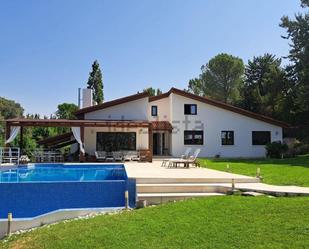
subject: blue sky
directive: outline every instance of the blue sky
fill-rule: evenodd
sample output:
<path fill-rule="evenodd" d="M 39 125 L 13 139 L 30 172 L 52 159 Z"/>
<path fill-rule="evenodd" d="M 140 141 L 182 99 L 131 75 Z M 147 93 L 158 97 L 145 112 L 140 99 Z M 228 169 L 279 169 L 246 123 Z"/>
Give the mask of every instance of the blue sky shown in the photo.
<path fill-rule="evenodd" d="M 216 54 L 224 52 L 238 56 L 246 62 L 255 55 L 261 55 L 267 51 L 282 57 L 288 53 L 288 42 L 279 36 L 286 33 L 279 25 L 280 19 L 283 15 L 292 16 L 301 10 L 297 0 L 198 0 L 191 1 L 181 0 L 99 1 L 43 1 L 1 0 L 0 5 L 0 96 L 15 100 L 21 103 L 27 113 L 37 113 L 49 115 L 55 111 L 58 104 L 64 102 L 77 103 L 77 87 L 85 87 L 92 62 L 97 58 L 103 71 L 105 100 L 109 100 L 132 94 L 149 86 L 160 88 L 165 91 L 173 86 L 181 89 L 186 88 L 189 79 L 196 77 L 200 72 L 200 67 Z"/>

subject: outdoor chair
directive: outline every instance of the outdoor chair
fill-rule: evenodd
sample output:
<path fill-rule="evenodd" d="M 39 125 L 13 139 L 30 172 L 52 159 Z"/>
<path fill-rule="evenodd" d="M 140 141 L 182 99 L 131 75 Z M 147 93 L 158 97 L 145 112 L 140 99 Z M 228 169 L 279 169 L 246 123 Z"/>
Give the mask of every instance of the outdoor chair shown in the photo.
<path fill-rule="evenodd" d="M 186 147 L 185 153 L 182 155 L 181 156 L 179 159 L 188 159 L 190 157 L 190 153 L 192 149 L 193 148 L 189 147 L 187 149 Z M 171 159 L 165 159 L 164 161 L 163 159 L 161 166 L 163 167 L 167 166 L 170 160 L 173 160 Z M 173 158 L 176 160 L 179 158 Z"/>
<path fill-rule="evenodd" d="M 110 162 L 114 161 L 114 156 L 112 152 L 108 152 L 107 154 L 106 152 L 106 159 L 105 160 Z"/>
<path fill-rule="evenodd" d="M 140 153 L 137 151 L 132 151 L 132 153 L 131 160 L 134 161 L 140 161 Z"/>
<path fill-rule="evenodd" d="M 117 152 L 112 152 L 114 160 L 117 161 L 123 161 L 124 160 L 123 153 L 120 151 L 115 151 Z"/>
<path fill-rule="evenodd" d="M 97 161 L 105 161 L 106 159 L 106 152 L 104 151 L 95 151 L 95 156 Z"/>
<path fill-rule="evenodd" d="M 134 156 L 134 151 L 123 151 L 124 162 L 125 161 L 131 161 L 133 156 Z"/>
<path fill-rule="evenodd" d="M 183 158 L 177 159 L 170 159 L 169 162 L 168 166 L 171 167 L 171 166 L 176 167 L 179 165 L 177 164 L 184 164 L 184 167 L 189 168 L 190 164 L 195 165 L 197 165 L 197 158 L 201 150 L 199 148 L 194 151 L 193 155 L 188 158 L 184 159 Z"/>

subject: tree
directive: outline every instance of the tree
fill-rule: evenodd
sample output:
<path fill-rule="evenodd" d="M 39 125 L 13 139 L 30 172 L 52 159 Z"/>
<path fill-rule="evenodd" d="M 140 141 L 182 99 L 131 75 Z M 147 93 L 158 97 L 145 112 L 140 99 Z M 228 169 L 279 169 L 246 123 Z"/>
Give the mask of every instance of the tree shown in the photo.
<path fill-rule="evenodd" d="M 247 65 L 245 69 L 245 80 L 243 85 L 240 90 L 241 97 L 240 106 L 245 109 L 265 115 L 269 116 L 278 117 L 279 113 L 280 105 L 281 104 L 285 94 L 286 81 L 284 69 L 281 66 L 281 59 L 277 58 L 273 55 L 269 54 L 265 54 L 262 56 L 254 57 L 253 60 L 249 60 Z"/>
<path fill-rule="evenodd" d="M 159 88 L 155 89 L 151 87 L 149 87 L 145 89 L 144 88 L 143 92 L 148 92 L 150 96 L 156 96 L 162 94 L 162 92 Z"/>
<path fill-rule="evenodd" d="M 96 59 L 92 65 L 92 70 L 89 74 L 89 76 L 87 84 L 88 86 L 86 87 L 93 90 L 93 100 L 97 103 L 99 104 L 103 102 L 104 101 L 103 86 L 103 82 L 102 75 L 99 64 L 97 60 Z"/>
<path fill-rule="evenodd" d="M 6 99 L 2 97 L 0 97 L 0 147 L 4 145 L 4 141 L 5 127 L 4 120 L 7 119 L 19 117 L 22 117 L 24 109 L 22 108 L 20 104 L 15 102 L 16 101 Z"/>
<path fill-rule="evenodd" d="M 289 54 L 287 57 L 293 63 L 287 67 L 287 71 L 290 79 L 294 84 L 289 91 L 292 91 L 295 97 L 293 101 L 297 111 L 295 115 L 296 123 L 302 124 L 309 123 L 309 55 L 309 10 L 304 13 L 299 13 L 295 15 L 295 19 L 290 19 L 289 17 L 285 16 L 282 17 L 280 26 L 286 29 L 287 33 L 287 36 L 283 36 L 284 39 L 288 39 L 290 42 L 290 49 Z M 301 0 L 301 6 L 305 9 L 309 7 L 309 0 Z"/>
<path fill-rule="evenodd" d="M 238 88 L 242 82 L 242 78 L 244 71 L 244 65 L 242 59 L 223 53 L 219 54 L 210 60 L 207 64 L 202 66 L 201 69 L 202 73 L 200 75 L 198 79 L 194 79 L 189 81 L 189 91 L 198 94 L 202 96 L 208 96 L 214 99 L 222 101 L 226 103 L 233 103 L 237 100 L 239 95 Z"/>
<path fill-rule="evenodd" d="M 2 97 L 0 97 L 0 115 L 5 119 L 15 118 L 18 117 L 22 117 L 24 109 L 22 108 L 20 104 L 15 102 L 16 101 L 6 99 Z"/>
<path fill-rule="evenodd" d="M 58 105 L 58 110 L 56 112 L 56 117 L 59 119 L 76 119 L 76 117 L 74 113 L 78 110 L 78 106 L 72 103 L 63 103 Z"/>

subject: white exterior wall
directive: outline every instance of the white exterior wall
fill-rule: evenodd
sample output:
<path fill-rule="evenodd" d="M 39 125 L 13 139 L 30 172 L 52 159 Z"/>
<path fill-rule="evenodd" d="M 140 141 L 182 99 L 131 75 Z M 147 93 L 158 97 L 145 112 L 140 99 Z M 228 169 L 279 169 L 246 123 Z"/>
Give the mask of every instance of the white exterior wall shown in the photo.
<path fill-rule="evenodd" d="M 166 98 L 165 98 L 154 101 L 149 102 L 148 111 L 148 120 L 151 121 L 171 121 L 170 114 L 170 104 L 169 97 L 168 97 Z M 151 107 L 153 106 L 157 106 L 158 114 L 159 115 L 155 117 L 151 115 Z"/>
<path fill-rule="evenodd" d="M 100 110 L 85 114 L 85 119 L 129 120 L 170 121 L 174 128 L 173 132 L 167 142 L 169 145 L 169 150 L 173 156 L 178 156 L 182 155 L 187 147 L 197 148 L 201 147 L 201 152 L 199 156 L 206 157 L 212 157 L 219 155 L 222 157 L 265 157 L 265 146 L 252 145 L 252 131 L 271 131 L 271 141 L 282 141 L 282 128 L 278 126 L 274 125 L 220 108 L 195 100 L 171 93 L 168 97 L 154 101 L 148 103 L 148 97 Z M 125 129 L 103 128 L 85 128 L 85 148 L 87 153 L 93 155 L 96 149 L 96 132 L 101 131 L 122 131 Z M 204 145 L 184 145 L 184 130 L 195 130 L 204 130 Z M 124 130 L 129 131 L 137 132 L 137 149 L 148 149 L 148 129 L 134 128 Z M 234 145 L 221 145 L 221 131 L 230 130 L 234 131 Z M 197 104 L 197 115 L 184 115 L 184 104 Z M 151 106 L 155 104 L 158 108 L 158 117 L 151 117 Z"/>
<path fill-rule="evenodd" d="M 85 119 L 94 119 L 115 120 L 148 120 L 148 97 L 147 97 L 140 99 L 110 107 L 104 109 L 91 112 L 87 113 L 85 113 Z"/>
<path fill-rule="evenodd" d="M 89 154 L 89 155 L 93 155 L 96 150 L 96 133 L 99 132 L 136 132 L 136 148 L 137 150 L 144 149 L 148 149 L 148 144 L 149 146 L 148 139 L 148 128 L 118 128 L 98 127 L 86 127 L 84 133 L 85 131 L 84 136 L 85 152 Z"/>
<path fill-rule="evenodd" d="M 282 141 L 282 128 L 277 126 L 242 115 L 220 108 L 172 93 L 170 96 L 172 114 L 171 117 L 173 126 L 178 128 L 173 129 L 172 140 L 172 146 L 171 150 L 173 156 L 179 156 L 184 153 L 186 147 L 201 148 L 201 152 L 199 156 L 206 157 L 213 157 L 218 154 L 222 157 L 265 157 L 265 146 L 252 145 L 252 131 L 271 131 L 271 141 Z M 204 145 L 184 145 L 184 130 L 204 130 Z M 221 145 L 221 130 L 234 130 L 234 145 Z M 184 104 L 197 104 L 197 115 L 184 115 Z M 187 126 L 183 121 L 188 122 Z"/>

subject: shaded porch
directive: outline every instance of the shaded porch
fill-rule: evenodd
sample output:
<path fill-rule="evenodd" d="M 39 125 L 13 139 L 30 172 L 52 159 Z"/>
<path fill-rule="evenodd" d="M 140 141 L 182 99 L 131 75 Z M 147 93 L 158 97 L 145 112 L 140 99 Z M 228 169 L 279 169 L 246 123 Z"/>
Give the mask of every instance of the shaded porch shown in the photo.
<path fill-rule="evenodd" d="M 23 133 L 24 127 L 63 127 L 78 128 L 79 134 L 79 139 L 73 138 L 72 140 L 72 133 L 63 134 L 56 137 L 46 139 L 41 141 L 41 145 L 45 145 L 53 148 L 57 148 L 60 146 L 69 145 L 76 142 L 75 139 L 81 141 L 79 156 L 79 160 L 82 162 L 86 162 L 86 154 L 89 149 L 90 139 L 89 141 L 90 134 L 97 130 L 103 130 L 109 132 L 115 130 L 118 132 L 125 132 L 129 130 L 142 130 L 144 135 L 148 140 L 144 150 L 147 155 L 147 161 L 152 162 L 153 148 L 152 150 L 153 142 L 153 132 L 152 123 L 147 121 L 131 120 L 76 120 L 54 119 L 33 119 L 17 118 L 6 120 L 6 140 L 8 140 L 12 134 L 12 129 L 19 127 L 20 139 L 19 144 L 21 152 L 23 149 Z M 81 150 L 85 147 L 86 151 Z M 9 147 L 9 144 L 5 145 Z"/>

